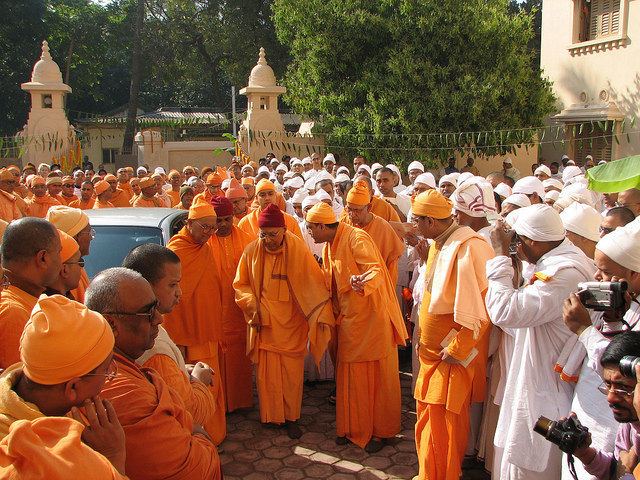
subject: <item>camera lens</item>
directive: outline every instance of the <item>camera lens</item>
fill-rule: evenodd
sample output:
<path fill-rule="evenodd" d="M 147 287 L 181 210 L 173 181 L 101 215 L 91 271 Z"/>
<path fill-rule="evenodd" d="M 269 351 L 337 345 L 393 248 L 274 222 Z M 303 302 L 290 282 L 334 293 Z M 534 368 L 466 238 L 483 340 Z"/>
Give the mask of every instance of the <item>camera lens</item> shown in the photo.
<path fill-rule="evenodd" d="M 636 379 L 636 374 L 635 369 L 636 365 L 640 362 L 640 357 L 630 356 L 625 356 L 620 360 L 619 367 L 620 371 L 623 376 L 630 378 Z"/>
<path fill-rule="evenodd" d="M 553 421 L 543 416 L 540 416 L 533 428 L 535 432 L 547 438 L 548 433 L 552 427 Z"/>

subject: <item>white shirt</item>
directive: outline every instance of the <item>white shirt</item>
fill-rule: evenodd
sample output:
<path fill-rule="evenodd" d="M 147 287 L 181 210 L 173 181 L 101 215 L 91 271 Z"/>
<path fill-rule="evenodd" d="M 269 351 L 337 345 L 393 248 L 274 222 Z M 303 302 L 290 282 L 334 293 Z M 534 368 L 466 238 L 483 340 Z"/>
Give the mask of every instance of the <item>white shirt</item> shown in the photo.
<path fill-rule="evenodd" d="M 386 201 L 392 204 L 397 206 L 400 211 L 406 216 L 407 216 L 411 208 L 411 200 L 408 196 L 400 194 L 396 194 L 396 197 L 388 197 L 382 196 L 381 198 Z"/>

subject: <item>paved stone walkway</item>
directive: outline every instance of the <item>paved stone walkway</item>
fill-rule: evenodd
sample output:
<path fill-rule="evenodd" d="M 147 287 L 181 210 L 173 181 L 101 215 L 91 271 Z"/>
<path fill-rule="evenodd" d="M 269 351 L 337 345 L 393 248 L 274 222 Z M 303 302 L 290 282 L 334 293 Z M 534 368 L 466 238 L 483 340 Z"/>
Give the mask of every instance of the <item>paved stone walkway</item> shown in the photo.
<path fill-rule="evenodd" d="M 401 372 L 401 382 L 403 398 L 402 409 L 402 432 L 380 451 L 371 455 L 353 444 L 341 446 L 335 444 L 335 406 L 328 402 L 328 398 L 334 387 L 334 382 L 319 383 L 304 387 L 302 415 L 299 423 L 304 435 L 299 439 L 293 440 L 288 438 L 284 429 L 264 427 L 260 424 L 256 398 L 256 408 L 232 413 L 227 416 L 228 433 L 220 456 L 225 480 L 247 480 L 276 479 L 285 480 L 318 479 L 342 480 L 357 479 L 371 480 L 378 479 L 412 479 L 417 473 L 417 460 L 414 441 L 415 403 L 410 392 L 411 374 Z M 464 479 L 474 480 L 489 479 L 481 471 L 465 472 Z"/>

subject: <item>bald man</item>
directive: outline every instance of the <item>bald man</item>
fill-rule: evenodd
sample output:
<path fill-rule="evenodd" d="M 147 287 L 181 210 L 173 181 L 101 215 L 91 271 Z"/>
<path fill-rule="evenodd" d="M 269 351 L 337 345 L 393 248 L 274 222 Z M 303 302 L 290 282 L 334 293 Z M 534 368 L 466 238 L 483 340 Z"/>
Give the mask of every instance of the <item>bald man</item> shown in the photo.
<path fill-rule="evenodd" d="M 20 337 L 39 296 L 58 278 L 61 268 L 61 244 L 58 232 L 52 224 L 43 219 L 28 217 L 11 222 L 5 231 L 1 248 L 2 256 L 2 267 L 10 285 L 0 292 L 0 368 L 4 369 L 19 361 L 19 347 Z"/>
<path fill-rule="evenodd" d="M 640 213 L 640 190 L 636 188 L 632 188 L 619 193 L 618 196 L 617 205 L 628 208 L 637 218 Z"/>

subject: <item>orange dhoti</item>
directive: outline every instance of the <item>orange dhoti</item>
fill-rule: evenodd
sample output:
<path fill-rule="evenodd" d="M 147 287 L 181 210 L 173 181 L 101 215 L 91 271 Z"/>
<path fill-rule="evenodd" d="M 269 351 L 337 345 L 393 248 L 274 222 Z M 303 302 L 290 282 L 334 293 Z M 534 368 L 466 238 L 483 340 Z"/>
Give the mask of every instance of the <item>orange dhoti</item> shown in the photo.
<path fill-rule="evenodd" d="M 253 368 L 250 360 L 246 354 L 246 333 L 233 336 L 225 333 L 224 348 L 221 358 L 221 368 L 220 372 L 224 388 L 226 409 L 230 412 L 242 408 L 250 408 L 253 404 L 252 378 Z"/>
<path fill-rule="evenodd" d="M 280 424 L 286 421 L 295 421 L 300 417 L 303 389 L 304 361 L 304 354 L 291 356 L 260 349 L 258 356 L 257 373 L 257 387 L 259 399 L 261 422 Z"/>

